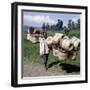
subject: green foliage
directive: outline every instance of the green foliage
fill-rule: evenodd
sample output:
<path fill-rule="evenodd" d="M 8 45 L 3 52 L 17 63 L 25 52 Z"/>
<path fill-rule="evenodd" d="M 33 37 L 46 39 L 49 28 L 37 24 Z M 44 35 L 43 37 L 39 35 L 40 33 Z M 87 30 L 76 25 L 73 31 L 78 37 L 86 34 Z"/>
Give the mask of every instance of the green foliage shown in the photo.
<path fill-rule="evenodd" d="M 78 29 L 74 30 L 70 30 L 68 36 L 70 37 L 77 36 L 75 37 L 80 38 L 80 30 Z"/>
<path fill-rule="evenodd" d="M 80 38 L 80 30 L 78 29 L 74 29 L 76 30 L 68 30 L 70 31 L 66 30 L 69 32 L 65 32 L 65 30 L 48 30 L 47 32 L 48 36 L 52 36 L 56 33 L 62 33 L 70 37 L 77 36 L 75 37 Z"/>
<path fill-rule="evenodd" d="M 39 43 L 34 44 L 29 41 L 28 41 L 24 39 L 24 47 L 23 51 L 24 57 L 26 57 L 30 62 L 41 63 L 42 62 L 41 58 L 39 54 Z"/>
<path fill-rule="evenodd" d="M 24 39 L 24 47 L 23 51 L 24 57 L 26 57 L 30 63 L 31 62 L 38 63 L 42 64 L 43 62 L 42 58 L 39 53 L 40 49 L 39 51 L 39 43 L 34 44 L 29 41 L 28 41 Z M 49 56 L 49 63 L 48 61 L 49 64 L 54 61 L 55 61 L 55 57 L 52 55 L 52 51 Z"/>

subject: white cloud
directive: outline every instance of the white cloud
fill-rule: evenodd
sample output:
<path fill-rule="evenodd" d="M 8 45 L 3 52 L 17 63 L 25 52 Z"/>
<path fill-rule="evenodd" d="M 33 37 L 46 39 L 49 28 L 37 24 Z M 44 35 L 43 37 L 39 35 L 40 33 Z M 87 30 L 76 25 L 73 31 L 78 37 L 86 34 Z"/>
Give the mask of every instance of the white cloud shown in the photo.
<path fill-rule="evenodd" d="M 37 23 L 38 24 L 47 23 L 51 25 L 56 23 L 56 21 L 51 18 L 49 17 L 51 16 L 46 15 L 48 16 L 40 15 L 34 15 L 32 16 L 28 15 L 24 15 L 24 20 L 25 20 L 29 22 Z"/>
<path fill-rule="evenodd" d="M 72 22 L 73 20 L 76 24 L 78 22 L 76 21 L 80 18 L 72 18 Z"/>

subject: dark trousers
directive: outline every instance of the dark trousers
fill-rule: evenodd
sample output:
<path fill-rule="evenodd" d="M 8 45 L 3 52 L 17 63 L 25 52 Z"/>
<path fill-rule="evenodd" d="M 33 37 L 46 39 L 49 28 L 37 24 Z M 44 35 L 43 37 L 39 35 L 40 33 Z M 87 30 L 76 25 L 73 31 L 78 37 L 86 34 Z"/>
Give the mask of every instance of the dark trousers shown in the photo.
<path fill-rule="evenodd" d="M 44 62 L 45 66 L 47 66 L 48 58 L 49 54 L 43 54 L 43 57 L 42 55 Z"/>

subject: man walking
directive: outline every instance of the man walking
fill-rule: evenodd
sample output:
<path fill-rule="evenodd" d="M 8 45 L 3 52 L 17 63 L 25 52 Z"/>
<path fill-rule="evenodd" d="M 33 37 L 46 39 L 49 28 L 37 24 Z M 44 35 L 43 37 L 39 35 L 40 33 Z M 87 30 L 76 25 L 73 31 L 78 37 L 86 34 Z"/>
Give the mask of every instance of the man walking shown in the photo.
<path fill-rule="evenodd" d="M 45 32 L 44 31 L 43 35 L 40 40 L 40 54 L 42 57 L 44 61 L 44 65 L 47 72 L 48 66 L 47 65 L 49 53 L 49 50 L 48 45 L 46 40 L 47 36 L 47 33 Z"/>

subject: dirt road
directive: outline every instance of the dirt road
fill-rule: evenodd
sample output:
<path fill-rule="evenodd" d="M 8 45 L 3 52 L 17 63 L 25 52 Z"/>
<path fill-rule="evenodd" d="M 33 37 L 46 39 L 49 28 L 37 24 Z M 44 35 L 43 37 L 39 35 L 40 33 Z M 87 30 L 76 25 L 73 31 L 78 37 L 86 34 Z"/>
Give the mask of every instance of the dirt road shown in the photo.
<path fill-rule="evenodd" d="M 38 64 L 38 63 L 27 63 L 27 62 L 24 62 L 24 64 L 23 64 L 23 77 L 36 77 L 36 76 L 55 76 L 55 75 L 67 75 L 67 71 L 63 69 L 65 69 L 65 67 L 63 68 L 61 65 L 60 67 L 54 67 L 53 65 L 51 68 L 49 67 L 47 71 L 45 70 L 44 65 Z M 75 67 L 75 70 L 70 72 L 69 74 L 79 74 L 79 68 L 77 68 Z M 66 68 L 69 69 L 73 70 L 71 69 L 72 67 L 69 66 L 69 67 Z M 73 68 L 74 68 L 74 67 Z"/>

